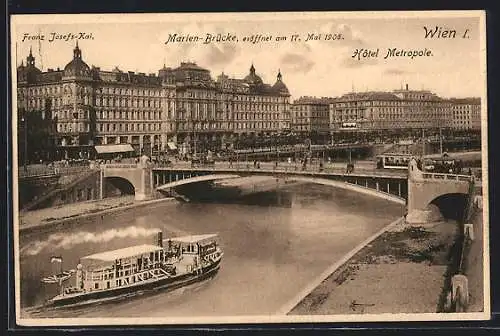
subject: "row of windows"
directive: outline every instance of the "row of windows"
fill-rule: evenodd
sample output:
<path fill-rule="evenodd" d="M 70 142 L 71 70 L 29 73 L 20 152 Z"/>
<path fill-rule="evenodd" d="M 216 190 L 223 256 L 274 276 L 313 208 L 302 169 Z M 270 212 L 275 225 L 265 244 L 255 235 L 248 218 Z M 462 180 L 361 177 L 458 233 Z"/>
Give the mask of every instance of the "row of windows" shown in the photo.
<path fill-rule="evenodd" d="M 235 119 L 238 120 L 278 120 L 279 118 L 279 114 L 277 113 L 268 114 L 260 113 L 234 113 Z"/>
<path fill-rule="evenodd" d="M 57 126 L 57 131 L 60 132 L 64 133 L 69 132 L 89 132 L 90 128 L 89 124 L 79 123 L 78 124 L 74 123 L 58 123 Z"/>
<path fill-rule="evenodd" d="M 159 97 L 161 96 L 161 89 L 155 89 L 133 88 L 135 89 L 112 87 L 105 86 L 97 89 L 96 91 L 101 94 L 136 96 Z M 31 95 L 40 95 L 55 94 L 59 94 L 63 93 L 63 87 L 59 85 L 54 86 L 34 87 L 23 90 L 19 89 L 17 94 L 21 95 L 24 93 Z M 93 90 L 89 87 L 78 87 L 77 90 L 82 90 L 85 94 Z M 168 90 L 171 92 L 164 92 L 166 97 L 175 97 L 175 90 Z M 68 93 L 71 93 L 72 91 L 70 87 L 66 87 Z"/>
<path fill-rule="evenodd" d="M 480 105 L 468 105 L 456 104 L 458 105 L 453 105 L 453 109 L 462 110 L 468 110 L 475 109 L 479 110 L 480 109 Z"/>
<path fill-rule="evenodd" d="M 111 123 L 105 123 L 103 124 L 101 123 L 97 125 L 97 129 L 102 132 L 115 132 L 122 131 L 120 132 L 131 131 L 160 131 L 161 125 L 157 123 L 128 123 L 124 124 L 120 123 L 119 124 Z M 171 123 L 169 128 L 172 127 Z"/>
<path fill-rule="evenodd" d="M 329 112 L 327 111 L 325 112 L 299 112 L 295 113 L 295 116 L 298 117 L 303 117 L 310 116 L 314 118 L 328 118 L 329 116 Z"/>
<path fill-rule="evenodd" d="M 65 120 L 70 119 L 68 120 L 79 119 L 88 119 L 89 117 L 89 111 L 81 111 L 81 110 L 76 112 L 67 110 L 62 110 L 64 111 L 54 111 L 54 115 L 53 113 L 54 118 L 58 118 L 58 120 Z"/>
<path fill-rule="evenodd" d="M 382 112 L 410 112 L 415 113 L 438 112 L 451 112 L 449 111 L 451 110 L 442 108 L 422 109 L 418 109 L 405 107 L 403 108 L 379 108 L 357 109 L 339 109 L 331 110 L 332 115 L 333 114 L 337 114 L 357 112 L 361 112 L 363 113 L 364 111 L 373 112 L 377 111 Z"/>
<path fill-rule="evenodd" d="M 214 120 L 221 119 L 225 118 L 223 113 L 201 113 L 197 112 L 193 113 L 185 111 L 179 111 L 176 117 L 180 120 Z M 229 114 L 226 114 L 226 119 L 229 119 Z"/>
<path fill-rule="evenodd" d="M 157 108 L 161 107 L 161 99 L 148 99 L 144 98 L 134 99 L 123 98 L 109 97 L 103 96 L 105 97 L 96 97 L 96 106 L 127 107 L 146 107 Z M 168 101 L 166 106 L 170 105 L 173 108 L 173 102 Z"/>
<path fill-rule="evenodd" d="M 397 100 L 393 101 L 358 101 L 354 101 L 346 102 L 338 102 L 330 104 L 330 109 L 339 108 L 353 107 L 386 106 L 398 106 L 402 107 L 415 106 L 431 106 L 429 107 L 438 106 L 444 106 L 448 107 L 452 105 L 446 102 L 434 101 L 401 101 Z"/>
<path fill-rule="evenodd" d="M 238 111 L 247 111 L 251 110 L 268 111 L 279 111 L 280 104 L 264 104 L 242 103 L 236 103 L 231 105 L 232 109 Z M 182 109 L 190 111 L 203 109 L 209 111 L 216 110 L 217 106 L 220 110 L 225 105 L 212 103 L 214 104 L 201 103 L 194 101 L 189 102 L 185 101 L 179 101 L 177 105 L 180 109 Z M 226 103 L 226 110 L 230 110 L 230 105 Z"/>
<path fill-rule="evenodd" d="M 274 122 L 275 123 L 270 122 L 264 123 L 260 122 L 256 123 L 246 123 L 238 122 L 240 123 L 236 123 L 236 129 L 274 129 L 278 128 L 278 123 Z"/>
<path fill-rule="evenodd" d="M 328 111 L 329 109 L 330 108 L 326 105 L 322 106 L 323 105 L 296 105 L 291 107 L 296 111 L 309 111 L 307 110 L 314 111 Z"/>
<path fill-rule="evenodd" d="M 100 110 L 95 112 L 98 119 L 103 120 L 107 119 L 112 120 L 124 119 L 127 120 L 161 120 L 161 111 L 114 111 Z"/>
<path fill-rule="evenodd" d="M 100 93 L 109 94 L 121 95 L 144 96 L 155 96 L 159 97 L 161 93 L 161 89 L 154 89 L 148 88 L 150 89 L 142 88 L 136 88 L 128 89 L 130 88 L 112 87 L 103 87 L 96 90 Z"/>
<path fill-rule="evenodd" d="M 269 96 L 244 95 L 235 95 L 234 98 L 235 101 L 252 102 L 277 103 L 288 103 L 288 98 Z"/>
<path fill-rule="evenodd" d="M 62 86 L 57 85 L 59 86 L 39 87 L 29 88 L 24 90 L 24 92 L 22 89 L 18 89 L 18 95 L 21 96 L 25 93 L 31 95 L 36 95 L 55 94 L 62 93 Z"/>
<path fill-rule="evenodd" d="M 454 116 L 459 115 L 472 115 L 476 116 L 480 115 L 480 111 L 453 111 L 453 114 Z"/>
<path fill-rule="evenodd" d="M 182 131 L 186 130 L 189 131 L 199 131 L 203 130 L 230 129 L 229 125 L 227 123 L 215 122 L 211 122 L 207 123 L 198 123 L 193 126 L 191 123 L 179 123 L 178 125 L 178 129 Z"/>

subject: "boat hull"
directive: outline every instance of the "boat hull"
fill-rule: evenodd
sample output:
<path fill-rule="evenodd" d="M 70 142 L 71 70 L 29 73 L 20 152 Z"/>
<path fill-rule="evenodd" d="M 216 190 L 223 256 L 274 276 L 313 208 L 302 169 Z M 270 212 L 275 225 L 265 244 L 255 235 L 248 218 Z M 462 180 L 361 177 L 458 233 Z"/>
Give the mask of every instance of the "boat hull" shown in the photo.
<path fill-rule="evenodd" d="M 170 291 L 202 281 L 214 276 L 219 271 L 220 267 L 221 259 L 202 269 L 202 270 L 199 274 L 191 273 L 181 275 L 174 277 L 157 279 L 157 281 L 145 283 L 138 283 L 132 286 L 115 288 L 99 291 L 86 292 L 78 295 L 72 295 L 57 297 L 52 299 L 47 302 L 46 307 L 79 306 L 93 304 L 100 301 L 110 301 L 121 297 L 128 294 L 133 294 L 142 291 L 160 290 Z"/>

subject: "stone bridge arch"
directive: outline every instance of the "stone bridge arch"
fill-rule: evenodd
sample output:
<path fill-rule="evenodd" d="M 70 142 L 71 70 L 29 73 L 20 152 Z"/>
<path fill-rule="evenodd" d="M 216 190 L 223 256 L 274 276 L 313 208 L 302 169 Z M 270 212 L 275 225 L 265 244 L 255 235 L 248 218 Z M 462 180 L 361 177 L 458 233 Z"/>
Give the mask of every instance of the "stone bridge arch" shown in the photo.
<path fill-rule="evenodd" d="M 125 184 L 122 180 L 126 181 L 132 185 L 136 200 L 144 200 L 150 197 L 152 188 L 151 183 L 151 169 L 147 167 L 142 167 L 135 164 L 126 165 L 128 164 L 109 164 L 102 169 L 103 193 L 105 189 L 105 183 L 113 181 Z"/>
<path fill-rule="evenodd" d="M 439 219 L 440 215 L 453 219 L 462 220 L 469 202 L 473 188 L 474 181 L 472 176 L 465 175 L 443 174 L 422 172 L 418 167 L 416 159 L 412 159 L 409 164 L 408 181 L 408 213 L 407 220 L 412 223 L 427 222 Z M 436 213 L 436 209 L 439 209 L 440 213 Z"/>
<path fill-rule="evenodd" d="M 132 182 L 128 179 L 123 177 L 115 176 L 108 176 L 103 178 L 104 196 L 105 197 L 123 195 L 135 195 L 135 187 Z M 116 192 L 119 191 L 119 193 Z"/>
<path fill-rule="evenodd" d="M 468 206 L 469 199 L 469 195 L 465 193 L 447 193 L 449 194 L 444 194 L 437 197 L 430 202 L 428 207 L 432 206 L 436 206 L 444 217 L 458 221 L 462 221 L 466 217 Z"/>

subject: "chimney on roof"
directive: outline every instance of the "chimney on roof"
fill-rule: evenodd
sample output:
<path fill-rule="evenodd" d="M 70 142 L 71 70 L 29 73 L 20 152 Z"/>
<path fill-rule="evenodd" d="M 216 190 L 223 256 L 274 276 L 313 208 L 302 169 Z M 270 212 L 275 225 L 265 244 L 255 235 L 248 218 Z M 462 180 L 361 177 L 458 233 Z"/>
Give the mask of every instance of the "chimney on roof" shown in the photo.
<path fill-rule="evenodd" d="M 407 83 L 406 85 L 406 91 L 410 90 L 409 89 L 409 87 Z"/>

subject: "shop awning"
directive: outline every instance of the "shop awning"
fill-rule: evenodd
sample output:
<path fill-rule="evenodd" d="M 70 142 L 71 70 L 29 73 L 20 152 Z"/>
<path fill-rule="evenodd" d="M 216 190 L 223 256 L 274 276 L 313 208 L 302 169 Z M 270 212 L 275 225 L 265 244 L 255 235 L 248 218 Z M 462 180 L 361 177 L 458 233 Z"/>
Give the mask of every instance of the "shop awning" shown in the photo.
<path fill-rule="evenodd" d="M 95 146 L 95 148 L 98 154 L 111 153 L 118 153 L 133 152 L 134 148 L 129 144 L 120 144 L 116 145 L 99 145 Z"/>
<path fill-rule="evenodd" d="M 176 144 L 173 142 L 168 142 L 167 145 L 170 150 L 176 150 L 177 148 Z"/>

